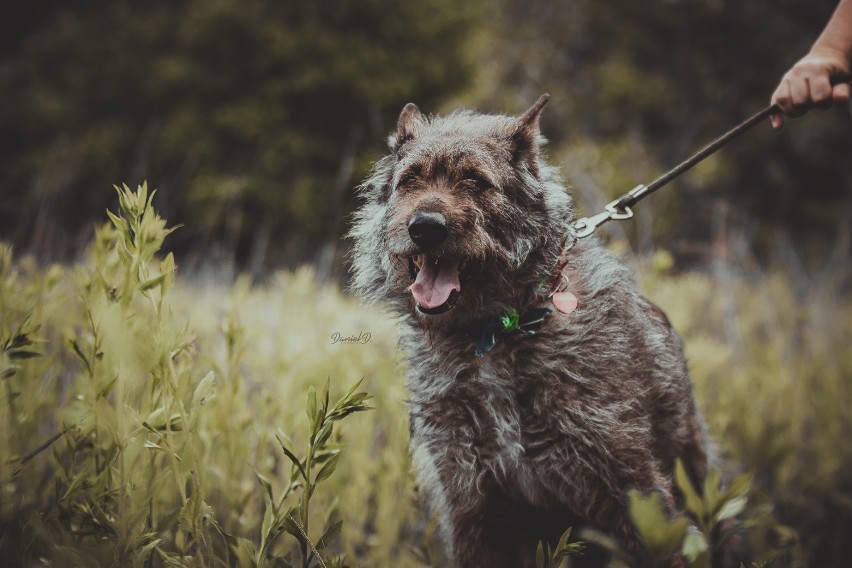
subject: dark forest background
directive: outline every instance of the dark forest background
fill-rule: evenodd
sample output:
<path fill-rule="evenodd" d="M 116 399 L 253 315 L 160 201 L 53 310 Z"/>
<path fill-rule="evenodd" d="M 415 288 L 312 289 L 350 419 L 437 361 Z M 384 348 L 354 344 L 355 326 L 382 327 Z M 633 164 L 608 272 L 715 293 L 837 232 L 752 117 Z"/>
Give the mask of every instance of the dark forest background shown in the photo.
<path fill-rule="evenodd" d="M 413 100 L 426 112 L 443 112 L 460 105 L 490 112 L 520 113 L 543 91 L 554 95 L 542 119 L 552 161 L 562 166 L 583 213 L 593 213 L 610 198 L 651 179 L 767 103 L 780 75 L 807 50 L 832 12 L 834 0 L 798 1 L 652 0 L 648 1 L 534 0 L 417 1 L 247 2 L 233 0 L 121 1 L 89 0 L 73 3 L 35 0 L 4 5 L 0 17 L 0 238 L 40 258 L 65 259 L 78 256 L 106 208 L 116 203 L 111 184 L 148 182 L 158 189 L 159 210 L 172 222 L 185 224 L 168 245 L 184 255 L 184 266 L 224 265 L 262 275 L 272 269 L 312 262 L 324 279 L 344 280 L 345 232 L 356 186 L 378 155 L 402 105 Z M 680 263 L 704 264 L 712 252 L 714 233 L 739 231 L 759 259 L 774 241 L 790 242 L 805 264 L 825 262 L 822 251 L 835 247 L 852 218 L 852 132 L 849 109 L 837 108 L 788 123 L 780 133 L 763 124 L 640 207 L 639 220 L 610 230 L 639 249 L 670 248 Z"/>

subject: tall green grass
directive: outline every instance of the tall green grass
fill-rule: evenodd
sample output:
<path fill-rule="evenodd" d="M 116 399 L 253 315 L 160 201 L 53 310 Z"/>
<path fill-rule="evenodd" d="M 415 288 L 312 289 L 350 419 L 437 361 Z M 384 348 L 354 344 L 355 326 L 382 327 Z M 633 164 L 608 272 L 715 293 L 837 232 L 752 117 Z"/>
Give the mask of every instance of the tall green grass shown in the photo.
<path fill-rule="evenodd" d="M 808 275 L 781 264 L 767 271 L 719 265 L 707 274 L 690 273 L 674 275 L 654 269 L 650 261 L 642 272 L 645 292 L 667 310 L 673 324 L 683 336 L 699 402 L 728 474 L 752 472 L 754 479 L 750 502 L 759 514 L 781 520 L 781 524 L 768 524 L 755 533 L 753 547 L 786 559 L 775 565 L 847 566 L 852 559 L 852 446 L 849 442 L 852 431 L 852 353 L 848 346 L 852 335 L 852 303 L 848 300 L 848 262 L 832 263 Z"/>
<path fill-rule="evenodd" d="M 445 564 L 409 471 L 407 415 L 393 320 L 335 290 L 319 286 L 309 269 L 277 274 L 258 287 L 241 278 L 233 286 L 181 280 L 177 260 L 157 253 L 169 230 L 151 207 L 151 194 L 120 188 L 120 208 L 96 234 L 88 259 L 72 267 L 40 267 L 31 259 L 14 259 L 9 246 L 0 250 L 0 564 L 28 566 L 440 566 Z M 778 566 L 845 566 L 852 555 L 847 535 L 852 533 L 852 458 L 850 404 L 852 392 L 852 309 L 838 280 L 814 277 L 802 285 L 781 268 L 737 278 L 729 272 L 672 274 L 663 254 L 637 263 L 645 292 L 665 309 L 684 338 L 699 403 L 723 455 L 726 478 L 749 472 L 753 478 L 712 489 L 713 502 L 686 501 L 690 517 L 706 521 L 706 532 L 734 511 L 756 526 L 750 533 L 756 555 Z M 683 548 L 695 566 L 707 565 L 703 545 L 696 535 L 670 531 L 672 519 L 659 517 L 651 497 L 636 496 L 635 514 L 651 549 Z M 573 547 L 541 550 L 538 565 L 557 566 Z"/>
<path fill-rule="evenodd" d="M 345 491 L 331 482 L 339 465 L 345 462 L 345 441 L 338 423 L 369 406 L 352 371 L 316 364 L 278 349 L 253 376 L 248 357 L 261 342 L 241 320 L 239 289 L 233 291 L 234 307 L 224 309 L 215 298 L 202 308 L 219 314 L 206 337 L 168 297 L 174 283 L 175 263 L 170 254 L 160 261 L 156 254 L 171 229 L 155 214 L 145 185 L 137 190 L 119 189 L 121 211 L 97 231 L 89 262 L 72 270 L 50 269 L 45 276 L 30 262 L 14 264 L 7 246 L 0 255 L 3 365 L 2 474 L 2 557 L 20 565 L 159 566 L 332 566 L 343 565 L 345 556 L 338 502 Z M 296 338 L 307 339 L 304 297 L 296 297 L 282 316 L 283 333 L 273 340 L 282 346 Z M 360 370 L 364 377 L 373 370 L 367 363 Z M 323 340 L 313 351 L 328 350 Z"/>

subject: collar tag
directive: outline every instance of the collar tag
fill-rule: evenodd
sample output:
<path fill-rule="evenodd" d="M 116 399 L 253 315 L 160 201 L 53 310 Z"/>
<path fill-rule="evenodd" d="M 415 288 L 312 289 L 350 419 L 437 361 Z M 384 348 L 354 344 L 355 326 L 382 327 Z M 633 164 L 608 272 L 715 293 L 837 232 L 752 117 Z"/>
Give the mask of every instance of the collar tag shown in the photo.
<path fill-rule="evenodd" d="M 567 314 L 571 313 L 576 309 L 578 302 L 578 298 L 571 292 L 565 291 L 555 293 L 552 297 L 552 301 L 555 307 L 561 312 Z"/>

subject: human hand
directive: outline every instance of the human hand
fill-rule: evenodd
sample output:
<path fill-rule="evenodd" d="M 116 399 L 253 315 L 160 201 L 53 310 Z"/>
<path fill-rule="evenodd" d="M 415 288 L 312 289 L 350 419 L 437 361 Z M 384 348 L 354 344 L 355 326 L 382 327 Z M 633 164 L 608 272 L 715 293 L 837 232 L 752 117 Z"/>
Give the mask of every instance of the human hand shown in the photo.
<path fill-rule="evenodd" d="M 791 118 L 801 116 L 813 108 L 829 108 L 833 103 L 840 104 L 847 102 L 850 97 L 850 85 L 848 81 L 850 73 L 850 63 L 844 53 L 828 49 L 815 49 L 800 60 L 785 74 L 772 96 L 771 103 L 779 106 L 783 115 Z M 773 127 L 778 130 L 784 122 L 781 114 L 774 114 L 769 117 Z M 833 78 L 836 84 L 832 84 Z"/>

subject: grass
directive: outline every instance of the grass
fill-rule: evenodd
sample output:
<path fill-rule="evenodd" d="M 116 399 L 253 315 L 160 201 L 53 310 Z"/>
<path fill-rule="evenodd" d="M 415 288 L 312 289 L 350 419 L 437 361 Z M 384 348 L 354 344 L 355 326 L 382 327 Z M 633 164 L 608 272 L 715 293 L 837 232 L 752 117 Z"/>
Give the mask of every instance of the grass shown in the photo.
<path fill-rule="evenodd" d="M 420 507 L 407 456 L 408 424 L 393 320 L 332 288 L 319 286 L 309 269 L 279 274 L 254 288 L 243 278 L 230 287 L 175 279 L 176 260 L 157 251 L 170 230 L 153 211 L 147 189 L 120 189 L 121 207 L 97 232 L 87 260 L 71 267 L 40 267 L 31 259 L 14 259 L 10 247 L 0 247 L 0 559 L 14 566 L 443 566 L 431 523 Z M 821 273 L 803 282 L 781 268 L 736 277 L 727 268 L 709 273 L 672 274 L 665 254 L 636 261 L 643 289 L 665 309 L 684 338 L 699 402 L 725 461 L 726 477 L 739 480 L 708 491 L 715 501 L 687 500 L 688 515 L 705 523 L 705 534 L 734 511 L 749 519 L 754 550 L 773 566 L 846 566 L 852 551 L 846 537 L 852 529 L 852 462 L 850 402 L 852 398 L 852 309 L 839 280 Z M 634 512 L 645 539 L 661 558 L 673 548 L 682 548 L 694 566 L 706 566 L 706 549 L 695 535 L 681 534 L 678 521 L 659 516 L 651 497 L 636 495 Z M 573 545 L 561 542 L 562 548 L 540 550 L 537 565 L 558 566 Z M 334 342 L 335 335 L 362 339 Z"/>

